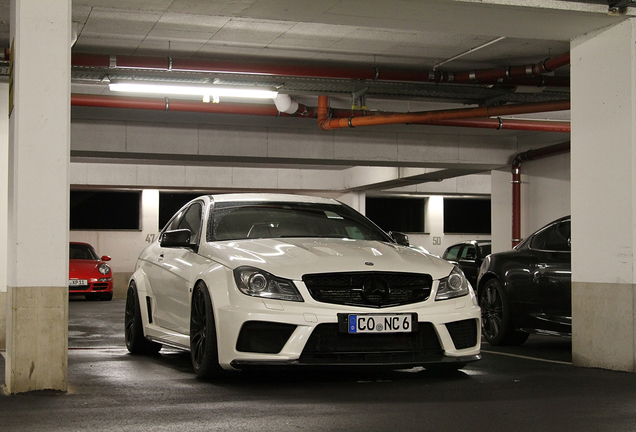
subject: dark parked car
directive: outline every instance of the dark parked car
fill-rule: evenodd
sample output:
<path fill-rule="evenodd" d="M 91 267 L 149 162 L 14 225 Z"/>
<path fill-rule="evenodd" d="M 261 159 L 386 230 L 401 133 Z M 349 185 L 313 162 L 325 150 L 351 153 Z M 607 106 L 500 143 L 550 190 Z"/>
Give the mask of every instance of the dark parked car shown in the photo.
<path fill-rule="evenodd" d="M 482 334 L 491 345 L 505 345 L 520 344 L 526 341 L 529 333 L 571 336 L 571 218 L 567 216 L 552 222 L 529 236 L 511 251 L 489 255 L 483 262 L 477 285 L 479 303 L 482 311 Z"/>
<path fill-rule="evenodd" d="M 473 240 L 467 241 L 450 246 L 445 251 L 442 258 L 459 266 L 473 287 L 476 287 L 477 278 L 483 259 L 491 253 L 491 240 Z"/>

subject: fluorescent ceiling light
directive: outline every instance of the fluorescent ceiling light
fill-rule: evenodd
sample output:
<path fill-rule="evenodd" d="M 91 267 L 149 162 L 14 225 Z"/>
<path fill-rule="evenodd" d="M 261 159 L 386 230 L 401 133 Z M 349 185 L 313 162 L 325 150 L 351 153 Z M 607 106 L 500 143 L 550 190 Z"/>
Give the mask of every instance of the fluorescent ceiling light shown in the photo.
<path fill-rule="evenodd" d="M 114 82 L 109 84 L 110 91 L 124 92 L 145 93 L 163 95 L 184 95 L 203 96 L 205 101 L 209 101 L 211 96 L 216 103 L 220 97 L 254 98 L 261 99 L 273 99 L 278 93 L 274 91 L 266 90 L 243 88 L 214 87 L 208 86 L 190 86 L 143 83 Z"/>

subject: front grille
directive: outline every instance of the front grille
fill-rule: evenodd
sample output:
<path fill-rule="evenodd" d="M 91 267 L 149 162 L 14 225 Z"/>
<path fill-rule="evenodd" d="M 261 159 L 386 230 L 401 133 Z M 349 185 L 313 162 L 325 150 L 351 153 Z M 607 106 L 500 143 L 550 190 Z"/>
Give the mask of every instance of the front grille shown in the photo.
<path fill-rule="evenodd" d="M 300 364 L 371 364 L 394 363 L 412 363 L 438 361 L 442 358 L 444 353 L 432 324 L 427 322 L 419 322 L 416 331 L 408 333 L 360 334 L 351 334 L 340 331 L 338 323 L 320 324 L 314 329 L 299 359 Z"/>
<path fill-rule="evenodd" d="M 94 283 L 93 286 L 93 290 L 104 290 L 108 288 L 108 283 Z"/>
<path fill-rule="evenodd" d="M 69 286 L 69 291 L 88 291 L 90 287 L 90 285 L 76 285 L 72 286 Z"/>
<path fill-rule="evenodd" d="M 317 301 L 327 303 L 377 308 L 400 305 L 424 301 L 429 298 L 432 287 L 432 277 L 426 274 L 387 272 L 349 272 L 343 273 L 308 274 L 302 278 L 312 298 Z"/>
<path fill-rule="evenodd" d="M 445 324 L 452 339 L 456 349 L 462 349 L 476 346 L 477 342 L 477 320 L 473 319 L 458 321 Z"/>

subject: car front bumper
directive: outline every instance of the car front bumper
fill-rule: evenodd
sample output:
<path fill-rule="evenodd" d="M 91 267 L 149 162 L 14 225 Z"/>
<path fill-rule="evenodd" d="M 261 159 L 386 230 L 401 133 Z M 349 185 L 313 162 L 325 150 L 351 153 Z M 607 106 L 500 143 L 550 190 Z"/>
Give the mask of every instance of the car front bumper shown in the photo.
<path fill-rule="evenodd" d="M 253 367 L 286 366 L 376 366 L 406 367 L 450 363 L 460 364 L 480 360 L 481 313 L 472 293 L 464 297 L 436 302 L 432 299 L 420 303 L 377 309 L 322 303 L 314 301 L 302 288 L 301 293 L 305 299 L 303 303 L 258 299 L 240 294 L 230 295 L 229 302 L 221 305 L 217 301 L 215 310 L 220 365 L 227 369 L 243 369 Z M 341 320 L 351 314 L 380 314 L 417 314 L 417 330 L 407 333 L 348 334 L 341 324 Z"/>

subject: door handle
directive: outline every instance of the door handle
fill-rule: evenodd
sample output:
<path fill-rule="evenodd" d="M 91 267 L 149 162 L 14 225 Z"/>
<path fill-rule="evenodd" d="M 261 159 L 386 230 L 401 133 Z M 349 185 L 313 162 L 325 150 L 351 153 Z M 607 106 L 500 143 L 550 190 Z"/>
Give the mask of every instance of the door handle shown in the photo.
<path fill-rule="evenodd" d="M 164 254 L 162 253 L 157 256 L 157 261 L 163 261 L 164 257 Z"/>
<path fill-rule="evenodd" d="M 541 263 L 537 265 L 538 269 L 540 274 L 544 274 L 547 268 L 547 264 L 543 263 Z"/>

